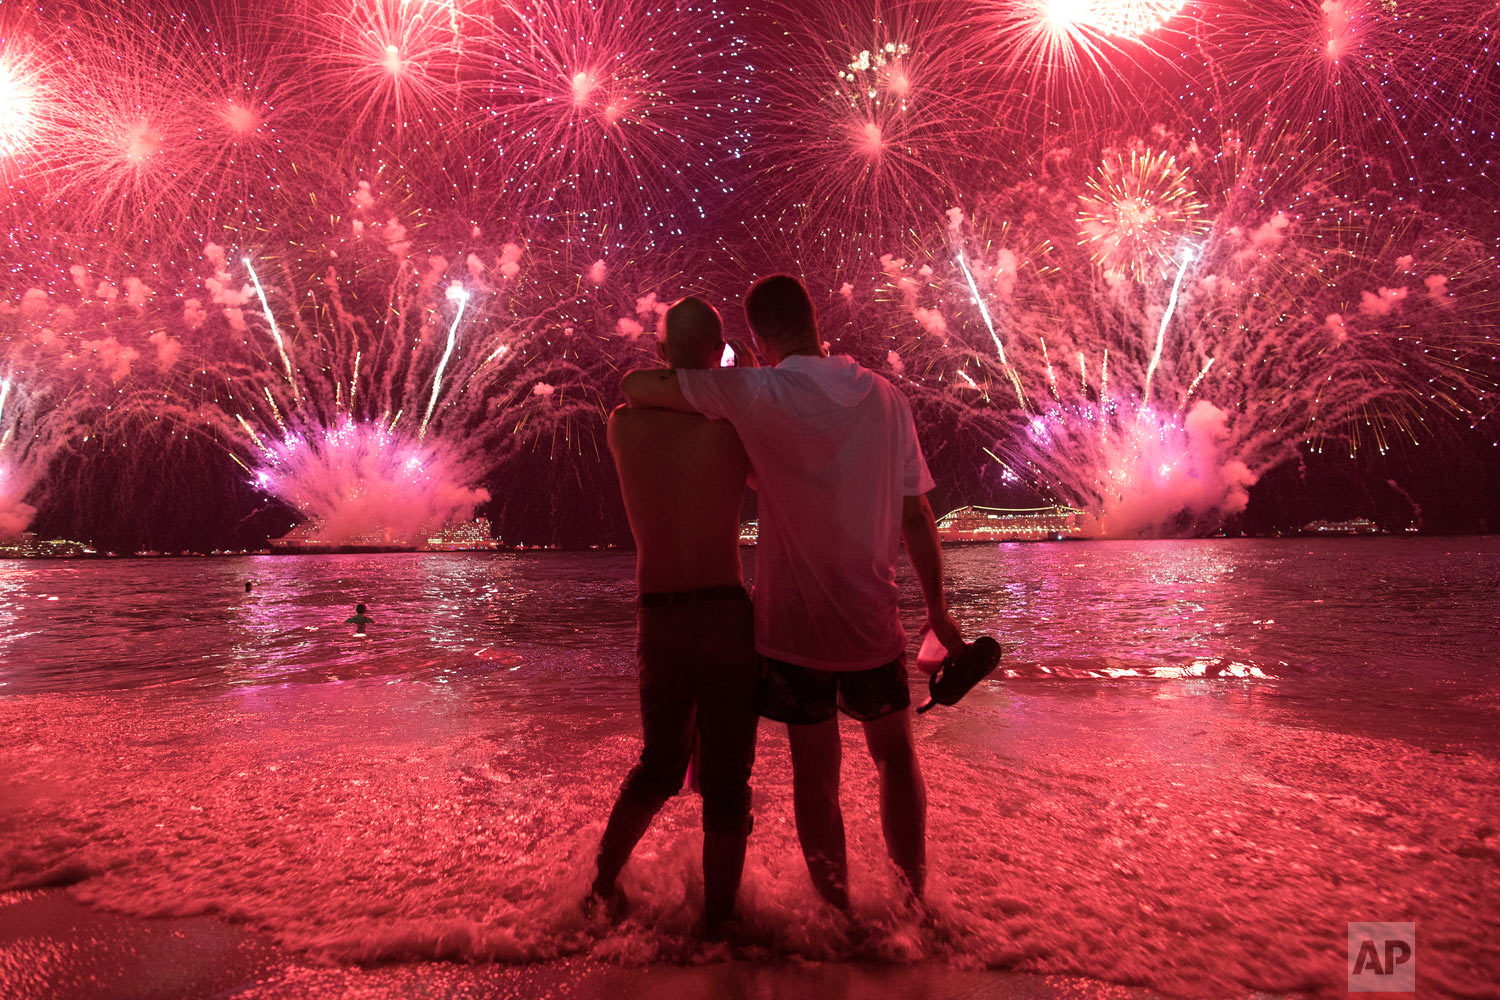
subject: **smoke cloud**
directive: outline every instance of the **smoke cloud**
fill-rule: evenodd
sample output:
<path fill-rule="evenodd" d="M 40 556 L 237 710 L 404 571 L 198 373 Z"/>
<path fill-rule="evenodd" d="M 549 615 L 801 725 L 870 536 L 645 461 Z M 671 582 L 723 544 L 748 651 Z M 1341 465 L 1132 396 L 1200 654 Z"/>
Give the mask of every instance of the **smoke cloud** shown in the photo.
<path fill-rule="evenodd" d="M 1170 421 L 1157 423 L 1144 415 L 1108 446 L 1109 479 L 1123 487 L 1104 498 L 1097 527 L 1100 533 L 1110 537 L 1134 537 L 1176 533 L 1185 528 L 1197 530 L 1245 510 L 1250 488 L 1258 479 L 1243 462 L 1226 456 L 1225 446 L 1230 437 L 1229 412 L 1201 399 L 1191 407 L 1180 425 Z"/>
<path fill-rule="evenodd" d="M 0 463 L 0 541 L 13 541 L 28 528 L 36 512 L 36 508 L 22 501 L 21 497 L 9 488 L 11 479 L 14 478 L 14 470 Z"/>
<path fill-rule="evenodd" d="M 270 447 L 270 463 L 257 475 L 257 484 L 297 509 L 304 517 L 320 521 L 322 538 L 347 543 L 405 543 L 423 539 L 449 522 L 471 519 L 477 507 L 491 498 L 487 490 L 463 486 L 472 476 L 442 443 L 419 443 L 375 425 L 347 421 L 334 428 L 306 435 L 290 435 Z"/>

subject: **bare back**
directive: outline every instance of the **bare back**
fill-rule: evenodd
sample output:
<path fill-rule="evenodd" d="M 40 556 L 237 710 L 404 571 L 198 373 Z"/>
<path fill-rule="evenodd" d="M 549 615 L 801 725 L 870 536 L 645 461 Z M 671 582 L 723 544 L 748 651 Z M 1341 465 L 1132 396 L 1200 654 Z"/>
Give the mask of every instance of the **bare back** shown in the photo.
<path fill-rule="evenodd" d="M 697 414 L 622 406 L 610 414 L 608 440 L 621 483 L 625 505 L 637 549 L 637 584 L 640 592 L 681 591 L 742 583 L 738 541 L 739 515 L 749 464 L 736 434 L 727 421 L 710 420 Z"/>

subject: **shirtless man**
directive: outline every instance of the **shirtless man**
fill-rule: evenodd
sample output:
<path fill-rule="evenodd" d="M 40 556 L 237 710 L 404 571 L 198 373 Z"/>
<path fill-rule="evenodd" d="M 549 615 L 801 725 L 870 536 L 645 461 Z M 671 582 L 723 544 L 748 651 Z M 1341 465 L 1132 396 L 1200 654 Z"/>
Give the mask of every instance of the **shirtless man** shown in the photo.
<path fill-rule="evenodd" d="M 617 877 L 659 808 L 682 787 L 696 733 L 699 742 L 698 779 L 703 801 L 705 922 L 711 934 L 732 917 L 751 821 L 749 784 L 758 722 L 755 700 L 760 667 L 754 648 L 752 607 L 743 585 L 738 543 L 739 514 L 749 463 L 732 426 L 694 414 L 620 407 L 610 416 L 608 434 L 637 551 L 639 677 L 644 743 L 640 759 L 625 780 L 602 839 L 591 900 L 608 903 L 618 902 Z M 673 369 L 717 367 L 724 348 L 720 315 L 700 299 L 689 297 L 677 302 L 666 314 L 659 354 Z"/>

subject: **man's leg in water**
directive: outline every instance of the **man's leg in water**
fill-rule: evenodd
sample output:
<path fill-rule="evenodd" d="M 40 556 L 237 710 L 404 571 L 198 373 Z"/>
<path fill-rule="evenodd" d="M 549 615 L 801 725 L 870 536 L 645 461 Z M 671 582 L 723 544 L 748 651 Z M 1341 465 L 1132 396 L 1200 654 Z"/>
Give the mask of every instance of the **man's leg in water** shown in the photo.
<path fill-rule="evenodd" d="M 719 602 L 704 608 L 701 669 L 697 686 L 700 791 L 703 797 L 705 922 L 711 932 L 733 917 L 752 820 L 750 782 L 758 725 L 756 698 L 760 675 L 760 661 L 754 650 L 752 610 L 749 601 Z"/>
<path fill-rule="evenodd" d="M 839 800 L 841 749 L 837 717 L 812 724 L 788 724 L 788 733 L 793 764 L 794 806 L 796 825 L 804 856 L 815 888 L 828 903 L 846 912 L 849 908 L 847 862 L 844 828 Z"/>
<path fill-rule="evenodd" d="M 690 668 L 692 651 L 673 641 L 681 634 L 676 622 L 670 620 L 675 609 L 642 609 L 640 615 L 640 695 L 644 743 L 640 759 L 623 783 L 600 844 L 592 896 L 607 900 L 616 893 L 616 881 L 632 851 L 663 804 L 681 789 L 691 751 L 694 715 Z"/>
<path fill-rule="evenodd" d="M 907 707 L 863 724 L 868 748 L 878 772 L 881 823 L 889 855 L 903 875 L 914 899 L 921 900 L 925 887 L 926 854 L 925 849 L 925 823 L 926 801 L 925 786 L 915 751 L 911 725 L 911 709 Z"/>

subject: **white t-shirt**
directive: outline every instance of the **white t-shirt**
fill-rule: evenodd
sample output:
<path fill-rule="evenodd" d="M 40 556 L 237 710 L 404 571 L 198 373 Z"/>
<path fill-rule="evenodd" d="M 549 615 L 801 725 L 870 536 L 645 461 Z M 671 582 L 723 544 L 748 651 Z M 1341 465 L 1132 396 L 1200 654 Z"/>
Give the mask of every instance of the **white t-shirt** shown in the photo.
<path fill-rule="evenodd" d="M 869 669 L 898 658 L 905 648 L 905 634 L 899 620 L 894 565 L 899 551 L 903 497 L 925 494 L 934 485 L 920 448 L 908 402 L 889 382 L 847 357 L 791 356 L 773 368 L 681 369 L 676 373 L 684 397 L 699 413 L 732 422 L 748 455 L 759 494 L 759 529 L 755 577 L 756 646 L 761 655 L 812 668 L 841 671 Z"/>

